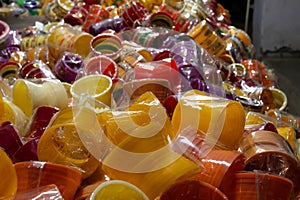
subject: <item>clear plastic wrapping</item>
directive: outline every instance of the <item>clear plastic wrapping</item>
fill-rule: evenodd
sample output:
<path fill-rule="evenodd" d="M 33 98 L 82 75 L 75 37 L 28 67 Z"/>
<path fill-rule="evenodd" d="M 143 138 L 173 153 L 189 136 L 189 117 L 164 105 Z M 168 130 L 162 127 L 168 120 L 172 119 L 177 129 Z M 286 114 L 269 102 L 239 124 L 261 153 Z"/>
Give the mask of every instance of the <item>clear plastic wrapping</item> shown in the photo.
<path fill-rule="evenodd" d="M 246 159 L 245 163 L 246 165 L 245 169 L 249 171 L 253 171 L 257 170 L 262 172 L 284 177 L 285 177 L 293 181 L 293 197 L 299 193 L 299 174 L 300 166 L 298 160 L 293 151 L 288 143 L 283 137 L 278 134 L 271 131 L 258 130 L 247 135 L 241 142 L 240 151 L 245 155 Z"/>
<path fill-rule="evenodd" d="M 138 0 L 130 1 L 101 1 L 101 5 L 92 0 L 83 2 L 67 1 L 52 2 L 44 6 L 47 17 L 53 22 L 42 27 L 44 35 L 38 35 L 37 27 L 28 27 L 23 33 L 20 41 L 22 48 L 14 41 L 6 48 L 0 51 L 0 63 L 9 61 L 21 63 L 1 65 L 0 132 L 1 138 L 0 145 L 14 164 L 10 169 L 19 178 L 14 180 L 17 186 L 9 186 L 9 195 L 19 199 L 79 199 L 90 198 L 104 185 L 108 185 L 114 181 L 123 181 L 152 200 L 189 199 L 196 197 L 200 199 L 288 199 L 300 193 L 300 181 L 299 147 L 295 141 L 295 131 L 299 124 L 295 116 L 285 118 L 287 101 L 285 94 L 272 86 L 276 86 L 276 77 L 256 60 L 252 60 L 255 50 L 250 38 L 245 31 L 231 26 L 229 11 L 215 1 L 170 0 L 166 1 Z M 262 98 L 264 88 L 272 92 L 273 98 L 269 105 Z M 0 166 L 0 180 L 7 169 Z M 9 74 L 5 74 L 10 66 L 14 70 Z M 64 18 L 66 23 L 57 21 Z M 82 15 L 74 15 L 78 10 Z"/>
<path fill-rule="evenodd" d="M 14 198 L 15 200 L 30 199 L 42 200 L 45 199 L 62 200 L 64 199 L 59 190 L 57 186 L 53 184 L 49 184 L 51 185 L 47 185 L 32 189 L 17 193 Z"/>
<path fill-rule="evenodd" d="M 70 167 L 51 163 L 36 161 L 29 161 L 27 162 L 19 162 L 14 165 L 17 174 L 18 180 L 17 194 L 19 194 L 19 198 L 26 196 L 34 195 L 35 192 L 38 197 L 38 193 L 46 195 L 48 193 L 48 197 L 54 197 L 59 199 L 60 195 L 64 199 L 73 199 L 77 190 L 81 183 L 82 179 L 82 173 L 79 171 Z M 48 189 L 44 187 L 53 184 L 57 186 Z M 53 190 L 53 194 L 49 194 Z"/>

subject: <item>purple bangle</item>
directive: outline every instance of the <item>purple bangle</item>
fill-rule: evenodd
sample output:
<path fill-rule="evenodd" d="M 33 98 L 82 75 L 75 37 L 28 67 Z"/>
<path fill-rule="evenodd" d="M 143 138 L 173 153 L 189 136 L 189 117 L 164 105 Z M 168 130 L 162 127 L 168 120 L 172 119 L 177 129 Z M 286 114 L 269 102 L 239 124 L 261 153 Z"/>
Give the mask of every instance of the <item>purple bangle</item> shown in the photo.
<path fill-rule="evenodd" d="M 109 29 L 113 30 L 118 33 L 119 32 L 124 28 L 123 19 L 119 17 L 117 17 L 113 18 L 105 19 L 97 23 L 90 25 L 89 29 L 89 33 L 94 36 L 100 34 Z"/>
<path fill-rule="evenodd" d="M 73 53 L 67 52 L 62 56 L 62 57 L 56 64 L 54 68 L 54 71 L 55 75 L 61 80 L 70 83 L 74 82 L 77 76 L 79 71 L 83 66 L 83 59 L 78 55 Z"/>
<path fill-rule="evenodd" d="M 8 47 L 15 47 L 20 48 L 21 40 L 21 36 L 19 35 L 19 31 L 17 30 L 11 30 L 9 33 L 7 40 L 6 38 L 5 46 Z"/>
<path fill-rule="evenodd" d="M 19 51 L 20 49 L 18 47 L 10 46 L 8 47 L 7 47 L 0 51 L 0 63 L 8 62 L 13 52 Z"/>
<path fill-rule="evenodd" d="M 184 77 L 185 81 L 182 82 L 189 82 L 189 86 L 194 89 L 196 89 L 207 92 L 208 90 L 207 86 L 204 79 L 199 70 L 197 70 L 197 67 L 187 63 L 183 63 L 180 65 L 178 65 L 178 69 L 180 74 Z M 191 88 L 187 88 L 185 89 L 189 89 Z"/>

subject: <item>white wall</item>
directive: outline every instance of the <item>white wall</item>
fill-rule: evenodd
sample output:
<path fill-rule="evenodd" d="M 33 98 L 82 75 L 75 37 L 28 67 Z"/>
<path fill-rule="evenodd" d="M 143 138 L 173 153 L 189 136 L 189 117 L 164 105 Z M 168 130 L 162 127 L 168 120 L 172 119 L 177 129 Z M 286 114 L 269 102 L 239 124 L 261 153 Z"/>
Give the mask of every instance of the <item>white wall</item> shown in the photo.
<path fill-rule="evenodd" d="M 293 50 L 300 50 L 300 0 L 255 0 L 253 7 L 253 42 L 259 55 L 262 52 L 270 51 L 274 51 L 282 47 L 287 47 Z"/>

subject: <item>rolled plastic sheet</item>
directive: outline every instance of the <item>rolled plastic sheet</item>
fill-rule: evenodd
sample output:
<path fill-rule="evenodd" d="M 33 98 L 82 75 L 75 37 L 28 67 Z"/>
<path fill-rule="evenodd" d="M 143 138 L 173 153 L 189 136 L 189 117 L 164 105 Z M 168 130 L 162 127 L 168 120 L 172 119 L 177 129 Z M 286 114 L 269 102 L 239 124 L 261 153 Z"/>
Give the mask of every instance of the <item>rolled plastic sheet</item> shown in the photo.
<path fill-rule="evenodd" d="M 161 47 L 161 46 L 163 42 L 163 35 L 160 35 L 159 30 L 163 30 L 158 27 L 153 29 L 148 27 L 136 27 L 138 28 L 129 31 L 129 33 L 132 33 L 130 40 L 142 46 L 147 47 L 152 47 L 157 48 Z"/>
<path fill-rule="evenodd" d="M 225 54 L 226 46 L 226 44 L 222 38 L 215 33 L 213 28 L 211 26 L 206 20 L 202 20 L 202 21 L 192 28 L 188 33 L 188 35 L 194 39 L 200 46 L 204 48 L 211 54 L 218 56 Z"/>
<path fill-rule="evenodd" d="M 71 167 L 62 165 L 44 162 L 36 161 L 29 161 L 25 162 L 19 162 L 14 164 L 14 168 L 16 172 L 18 181 L 17 184 L 17 193 L 25 192 L 30 190 L 37 189 L 41 187 L 53 184 L 56 185 L 63 199 L 72 200 L 74 197 L 76 192 L 80 185 L 82 181 L 82 173 L 78 170 Z"/>
<path fill-rule="evenodd" d="M 24 112 L 26 116 L 30 117 L 34 109 L 40 106 L 45 105 L 61 108 L 64 108 L 68 106 L 68 97 L 65 88 L 62 83 L 57 79 L 33 79 L 29 80 L 23 79 L 17 79 L 13 87 L 12 102 L 20 108 Z"/>
<path fill-rule="evenodd" d="M 186 180 L 184 181 L 180 181 L 172 185 L 160 194 L 155 200 L 170 200 L 175 199 L 180 200 L 193 199 L 195 198 L 199 200 L 213 199 L 218 200 L 228 200 L 227 196 L 217 188 L 210 184 L 206 182 L 195 180 Z"/>
<path fill-rule="evenodd" d="M 7 122 L 7 121 L 11 122 L 19 135 L 24 135 L 25 133 L 26 124 L 28 123 L 29 119 L 20 108 L 9 99 L 9 98 L 0 96 L 0 98 L 2 101 L 0 100 L 0 110 L 2 107 L 3 112 L 1 112 L 0 123 Z"/>
<path fill-rule="evenodd" d="M 17 187 L 18 183 L 16 171 L 11 160 L 7 154 L 6 155 L 5 151 L 0 148 L 0 161 L 1 159 L 0 172 L 1 181 L 0 188 L 0 198 L 3 199 L 7 199 L 11 198 L 15 195 L 17 191 Z"/>
<path fill-rule="evenodd" d="M 70 88 L 70 92 L 73 98 L 75 104 L 80 102 L 81 97 L 87 96 L 103 104 L 104 106 L 109 107 L 111 106 L 111 93 L 112 95 L 113 84 L 112 79 L 108 76 L 101 74 L 91 74 L 82 77 L 78 79 L 72 84 Z"/>
<path fill-rule="evenodd" d="M 242 171 L 235 174 L 231 177 L 231 181 L 228 181 L 225 188 L 222 190 L 228 197 L 228 199 L 237 200 L 269 199 L 278 199 L 287 200 L 292 199 L 293 182 L 287 178 L 281 177 L 283 176 L 273 175 L 268 173 L 264 173 L 259 171 L 251 172 L 246 171 Z"/>
<path fill-rule="evenodd" d="M 5 42 L 5 44 L 7 47 L 11 46 L 15 47 L 20 48 L 21 37 L 23 36 L 20 35 L 20 31 L 18 30 L 10 30 L 7 38 Z"/>
<path fill-rule="evenodd" d="M 278 109 L 272 109 L 274 110 L 269 110 L 266 114 L 266 115 L 271 117 L 279 121 L 282 121 L 287 123 L 296 130 L 299 131 L 300 131 L 300 119 L 296 116 L 284 111 L 282 111 Z"/>
<path fill-rule="evenodd" d="M 244 60 L 250 58 L 248 59 L 252 59 L 254 57 L 255 49 L 249 36 L 244 30 L 231 26 L 230 33 L 229 37 L 226 40 L 227 43 L 230 43 L 238 49 L 244 59 Z"/>
<path fill-rule="evenodd" d="M 174 136 L 170 126 L 171 125 L 164 108 L 154 94 L 150 92 L 146 92 L 137 99 L 134 103 L 123 110 L 108 111 L 99 113 L 95 117 L 90 116 L 88 123 L 84 119 L 84 115 L 79 112 L 75 116 L 76 126 L 82 127 L 78 133 L 84 145 L 91 154 L 102 163 L 102 169 L 109 178 L 114 179 L 120 179 L 133 184 L 138 187 L 151 199 L 155 198 L 162 190 L 179 178 L 188 177 L 198 173 L 202 169 L 199 165 L 177 153 L 172 150 L 170 142 Z M 131 162 L 126 161 L 131 160 Z"/>
<path fill-rule="evenodd" d="M 59 24 L 54 27 L 51 30 L 49 34 L 50 34 L 48 38 L 48 43 L 49 55 L 55 59 L 56 60 L 60 59 L 64 52 L 67 51 L 78 54 L 83 57 L 85 57 L 89 55 L 90 51 L 90 41 L 92 40 L 93 36 L 90 34 L 86 32 L 78 30 L 72 27 L 71 25 L 67 24 Z"/>
<path fill-rule="evenodd" d="M 182 95 L 174 111 L 172 119 L 172 124 L 175 130 L 175 132 L 179 132 L 185 128 L 191 126 L 197 130 L 206 134 L 206 139 L 211 142 L 212 148 L 217 147 L 215 148 L 228 149 L 233 150 L 239 148 L 239 142 L 243 135 L 245 123 L 245 112 L 243 106 L 239 102 L 231 100 L 226 99 L 221 97 L 211 96 L 209 94 L 202 92 L 198 90 L 191 90 Z"/>
<path fill-rule="evenodd" d="M 190 19 L 185 16 L 184 13 L 180 13 L 180 11 L 182 7 L 183 1 L 179 0 L 181 1 L 173 1 L 177 4 L 176 7 L 179 6 L 180 8 L 179 10 L 177 10 L 173 9 L 172 5 L 168 4 L 166 1 L 160 5 L 159 10 L 159 11 L 167 13 L 173 20 L 174 25 L 173 28 L 174 30 L 179 32 L 184 33 L 188 32 L 192 27 L 198 23 L 198 19 Z M 171 2 L 172 1 L 167 1 L 169 2 Z"/>
<path fill-rule="evenodd" d="M 168 59 L 164 59 L 162 60 L 143 63 L 137 63 L 134 69 L 130 70 L 124 78 L 125 82 L 136 81 L 141 81 L 144 79 L 145 82 L 147 82 L 147 79 L 151 80 L 159 79 L 163 79 L 167 81 L 167 84 L 160 84 L 163 85 L 173 93 L 176 94 L 180 91 L 181 87 L 181 85 L 187 84 L 187 81 L 181 79 L 185 79 L 184 78 L 179 72 L 176 63 L 173 59 L 169 58 Z"/>
<path fill-rule="evenodd" d="M 199 21 L 204 20 L 207 16 L 203 1 L 198 0 L 194 1 L 190 0 L 186 0 L 184 1 L 180 1 L 183 2 L 183 6 L 180 10 L 179 12 L 184 16 L 190 20 L 192 19 L 196 19 Z M 188 17 L 185 16 L 188 15 Z M 189 12 L 189 16 L 188 14 Z"/>
<path fill-rule="evenodd" d="M 48 46 L 46 45 L 44 46 L 39 46 L 32 48 L 27 49 L 25 52 L 24 60 L 22 65 L 28 62 L 30 62 L 36 60 L 40 60 L 44 63 L 48 65 L 52 69 L 54 64 L 49 55 Z M 13 59 L 13 54 L 12 57 Z"/>
<path fill-rule="evenodd" d="M 153 0 L 142 0 L 140 1 L 150 14 L 151 13 L 152 13 L 156 11 L 157 7 L 161 5 L 163 2 L 162 0 L 155 1 Z"/>
<path fill-rule="evenodd" d="M 242 139 L 240 146 L 240 151 L 245 155 L 246 159 L 245 164 L 246 164 L 245 169 L 249 171 L 253 171 L 257 170 L 262 172 L 280 176 L 290 179 L 293 183 L 293 188 L 292 197 L 298 194 L 300 189 L 299 185 L 299 174 L 300 166 L 297 158 L 287 141 L 280 135 L 271 131 L 258 130 L 249 134 Z"/>
<path fill-rule="evenodd" d="M 4 21 L 0 20 L 0 26 L 2 31 L 1 32 L 0 39 L 0 43 L 1 45 L 4 44 L 9 35 L 11 29 L 9 25 Z"/>
<path fill-rule="evenodd" d="M 118 77 L 118 66 L 115 61 L 108 57 L 109 56 L 102 55 L 98 55 L 100 56 L 96 56 L 88 60 L 85 64 L 83 68 L 84 73 L 88 75 L 93 74 L 103 74 L 107 76 L 108 76 L 114 80 L 115 79 Z"/>
<path fill-rule="evenodd" d="M 241 62 L 246 68 L 249 76 L 253 79 L 259 82 L 263 85 L 268 87 L 277 86 L 277 78 L 275 74 L 263 64 L 263 63 L 258 60 L 252 59 L 248 59 Z"/>
<path fill-rule="evenodd" d="M 221 191 L 232 178 L 234 174 L 244 169 L 245 166 L 244 161 L 245 163 L 245 158 L 243 154 L 239 152 L 234 150 L 230 151 L 226 150 L 212 150 L 205 156 L 201 159 L 202 164 L 203 162 L 204 170 L 197 176 L 197 180 L 205 181 L 206 182 L 220 189 Z"/>
<path fill-rule="evenodd" d="M 286 109 L 288 104 L 288 100 L 286 94 L 281 90 L 277 88 L 270 88 L 270 90 L 272 93 L 273 98 L 274 108 L 284 112 Z"/>
<path fill-rule="evenodd" d="M 50 184 L 48 185 L 43 186 L 36 188 L 27 190 L 22 192 L 18 192 L 14 197 L 15 200 L 30 199 L 34 199 L 39 200 L 48 199 L 50 198 L 54 200 L 62 200 L 64 199 L 60 192 L 59 188 L 54 184 Z"/>
<path fill-rule="evenodd" d="M 96 113 L 92 110 L 87 108 L 73 107 L 68 107 L 61 110 L 55 114 L 49 123 L 48 128 L 45 130 L 38 143 L 37 154 L 40 161 L 50 162 L 72 167 L 78 170 L 82 173 L 84 179 L 88 178 L 96 170 L 99 165 L 99 161 L 91 155 L 84 145 L 78 133 L 80 129 L 84 129 L 73 120 L 74 115 L 76 115 L 79 111 L 82 116 L 81 116 L 84 120 L 89 121 Z"/>
<path fill-rule="evenodd" d="M 19 48 L 14 46 L 10 46 L 12 47 L 7 47 L 3 48 L 0 52 L 0 63 L 3 63 L 9 61 L 10 56 L 11 58 L 12 53 L 13 53 L 19 50 Z"/>
<path fill-rule="evenodd" d="M 162 152 L 147 156 L 143 156 L 144 158 L 138 162 L 134 162 L 136 167 L 129 169 L 133 172 L 127 172 L 117 168 L 111 167 L 111 163 L 119 162 L 121 168 L 123 164 L 127 165 L 125 160 L 121 160 L 121 155 L 117 147 L 116 149 L 111 152 L 103 162 L 103 169 L 106 174 L 113 179 L 119 179 L 127 181 L 137 186 L 140 186 L 140 189 L 150 198 L 148 199 L 153 199 L 169 186 L 173 184 L 176 180 L 188 178 L 193 176 L 202 169 L 197 165 L 191 161 L 176 153 L 170 150 Z M 147 168 L 151 171 L 138 172 L 141 167 Z M 123 148 L 122 144 L 119 148 Z M 126 161 L 128 158 L 126 156 Z"/>
<path fill-rule="evenodd" d="M 275 118 L 274 114 L 274 110 L 271 110 L 264 114 L 253 112 L 248 112 L 246 116 L 246 118 L 245 135 L 258 130 L 262 130 L 271 131 L 277 133 L 283 137 L 289 144 L 291 148 L 296 154 L 299 157 L 298 151 L 296 146 L 296 130 L 294 126 L 286 121 L 279 118 Z"/>

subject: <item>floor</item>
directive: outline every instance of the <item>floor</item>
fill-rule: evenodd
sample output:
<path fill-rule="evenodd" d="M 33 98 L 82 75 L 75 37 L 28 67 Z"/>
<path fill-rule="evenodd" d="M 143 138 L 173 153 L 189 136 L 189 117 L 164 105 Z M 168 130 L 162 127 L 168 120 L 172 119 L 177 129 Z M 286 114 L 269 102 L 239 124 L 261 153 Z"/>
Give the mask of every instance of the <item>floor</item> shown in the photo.
<path fill-rule="evenodd" d="M 275 74 L 277 75 L 278 79 L 279 88 L 286 94 L 288 101 L 287 111 L 292 114 L 297 115 L 295 116 L 300 116 L 300 85 L 299 87 L 300 79 L 300 57 L 263 57 L 262 60 L 266 66 L 267 66 L 272 69 L 274 69 Z"/>

